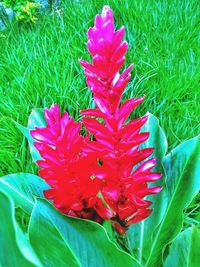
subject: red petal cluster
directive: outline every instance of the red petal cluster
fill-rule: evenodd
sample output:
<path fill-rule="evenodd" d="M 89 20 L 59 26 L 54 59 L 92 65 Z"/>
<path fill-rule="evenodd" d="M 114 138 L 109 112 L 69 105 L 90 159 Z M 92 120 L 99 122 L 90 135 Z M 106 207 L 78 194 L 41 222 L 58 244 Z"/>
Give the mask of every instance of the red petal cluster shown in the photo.
<path fill-rule="evenodd" d="M 112 209 L 113 213 L 110 219 L 117 230 L 123 233 L 129 225 L 142 220 L 148 216 L 152 212 L 148 208 L 152 202 L 144 199 L 145 195 L 158 193 L 161 187 L 148 187 L 148 182 L 152 182 L 157 180 L 161 177 L 160 173 L 156 173 L 150 172 L 157 162 L 154 158 L 143 162 L 139 167 L 135 167 L 152 154 L 154 148 L 139 149 L 140 145 L 148 139 L 150 133 L 146 132 L 140 133 L 140 130 L 147 120 L 147 116 L 125 123 L 131 112 L 143 101 L 144 97 L 129 99 L 120 105 L 122 94 L 131 76 L 130 72 L 132 65 L 130 66 L 120 74 L 119 71 L 125 61 L 125 55 L 128 48 L 127 42 L 123 41 L 124 33 L 124 27 L 116 31 L 114 29 L 114 20 L 112 11 L 108 6 L 104 6 L 101 16 L 97 15 L 95 19 L 95 23 L 94 27 L 88 30 L 88 49 L 92 57 L 92 64 L 82 60 L 80 62 L 85 69 L 86 81 L 93 94 L 97 109 L 81 111 L 83 115 L 93 117 L 91 118 L 84 118 L 83 122 L 88 131 L 95 137 L 95 142 L 88 141 L 88 146 L 87 151 L 91 152 L 96 151 L 100 152 L 100 157 L 106 170 L 104 187 L 102 188 L 101 193 L 107 205 Z M 100 123 L 96 118 L 102 118 L 105 123 Z"/>
<path fill-rule="evenodd" d="M 87 138 L 79 135 L 81 123 L 75 122 L 73 118 L 70 118 L 66 112 L 61 116 L 59 106 L 54 103 L 49 110 L 45 108 L 44 115 L 47 125 L 45 128 L 36 128 L 30 132 L 32 136 L 36 141 L 34 144 L 43 159 L 36 162 L 41 169 L 38 174 L 50 185 L 51 189 L 45 191 L 44 194 L 46 198 L 52 200 L 55 207 L 62 212 L 72 216 L 86 218 L 90 218 L 102 223 L 102 219 L 92 207 L 97 204 L 97 195 L 99 191 L 99 187 L 101 182 L 99 179 L 92 179 L 92 175 L 101 167 L 97 164 L 98 160 L 96 151 L 88 156 L 84 155 L 82 149 Z"/>
<path fill-rule="evenodd" d="M 37 162 L 41 169 L 39 173 L 52 188 L 45 192 L 46 197 L 53 200 L 55 206 L 64 213 L 74 216 L 92 219 L 97 221 L 110 220 L 115 228 L 120 233 L 124 233 L 130 225 L 146 218 L 152 211 L 149 207 L 152 203 L 144 198 L 148 195 L 160 192 L 160 187 L 148 187 L 148 182 L 153 182 L 161 178 L 161 173 L 151 172 L 156 163 L 155 157 L 145 161 L 152 153 L 154 148 L 140 149 L 140 145 L 148 139 L 149 133 L 140 131 L 147 120 L 147 116 L 127 122 L 130 113 L 143 101 L 144 97 L 130 99 L 120 104 L 123 92 L 131 77 L 130 72 L 133 66 L 131 65 L 120 74 L 119 71 L 125 61 L 125 54 L 129 45 L 123 40 L 124 34 L 124 26 L 115 32 L 113 13 L 109 6 L 104 6 L 101 16 L 96 15 L 94 27 L 88 29 L 88 49 L 92 57 L 92 64 L 80 59 L 80 64 L 84 67 L 87 85 L 91 89 L 96 105 L 96 109 L 88 109 L 81 112 L 85 117 L 81 120 L 88 131 L 88 135 L 84 137 L 80 136 L 81 124 L 76 122 L 65 113 L 61 116 L 58 106 L 54 104 L 49 110 L 45 109 L 45 118 L 48 126 L 44 128 L 37 128 L 31 132 L 33 138 L 38 141 L 35 145 L 43 159 Z"/>

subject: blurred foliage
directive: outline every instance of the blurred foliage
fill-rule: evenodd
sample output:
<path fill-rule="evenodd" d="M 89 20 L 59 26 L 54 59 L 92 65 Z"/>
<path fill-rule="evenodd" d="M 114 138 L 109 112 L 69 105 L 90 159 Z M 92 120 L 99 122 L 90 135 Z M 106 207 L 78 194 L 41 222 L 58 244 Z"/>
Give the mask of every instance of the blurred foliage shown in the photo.
<path fill-rule="evenodd" d="M 4 0 L 3 3 L 5 7 L 10 8 L 16 13 L 16 18 L 19 22 L 20 21 L 27 23 L 35 23 L 35 22 L 37 19 L 37 15 L 39 8 L 41 5 L 41 3 L 39 2 L 30 1 L 22 0 Z"/>

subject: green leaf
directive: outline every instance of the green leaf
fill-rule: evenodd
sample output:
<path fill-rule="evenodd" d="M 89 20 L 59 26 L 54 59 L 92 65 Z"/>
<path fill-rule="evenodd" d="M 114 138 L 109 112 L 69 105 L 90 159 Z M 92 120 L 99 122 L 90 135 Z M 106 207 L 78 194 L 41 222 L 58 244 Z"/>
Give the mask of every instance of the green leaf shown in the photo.
<path fill-rule="evenodd" d="M 33 109 L 29 117 L 28 122 L 27 128 L 15 122 L 15 123 L 17 127 L 23 134 L 28 140 L 29 146 L 33 161 L 36 162 L 36 161 L 41 159 L 41 157 L 39 153 L 33 144 L 35 141 L 31 136 L 29 131 L 35 129 L 35 127 L 45 127 L 46 125 L 45 118 L 44 120 L 43 110 L 37 109 Z"/>
<path fill-rule="evenodd" d="M 31 174 L 23 173 L 20 173 L 16 174 L 12 174 L 5 176 L 0 179 L 0 190 L 1 190 L 8 194 L 13 200 L 16 206 L 21 207 L 26 213 L 30 214 L 33 208 L 34 204 L 34 196 L 43 197 L 43 191 L 49 188 L 49 187 L 45 182 L 45 181 L 38 176 Z"/>
<path fill-rule="evenodd" d="M 103 227 L 95 222 L 69 217 L 60 213 L 50 204 L 44 200 L 37 199 L 37 201 L 31 217 L 29 229 L 29 235 L 30 241 L 37 254 L 39 255 L 42 262 L 49 266 L 74 266 L 91 267 L 95 266 L 108 267 L 119 267 L 124 266 L 129 267 L 136 267 L 140 266 L 131 256 L 117 248 L 117 247 L 114 243 L 110 241 Z"/>
<path fill-rule="evenodd" d="M 194 228 L 188 228 L 179 234 L 173 242 L 170 248 L 169 254 L 164 264 L 164 267 L 169 267 L 173 266 L 174 267 L 199 267 L 200 251 L 200 230 L 196 227 L 192 227 Z"/>
<path fill-rule="evenodd" d="M 36 252 L 44 266 L 65 266 L 76 267 L 81 266 L 69 246 L 59 229 L 57 225 L 53 220 L 49 218 L 49 213 L 47 218 L 47 212 L 48 212 L 45 208 L 45 204 L 44 207 L 38 202 L 34 208 L 33 213 L 31 217 L 29 228 L 29 235 L 32 246 Z"/>
<path fill-rule="evenodd" d="M 190 249 L 189 259 L 187 267 L 199 267 L 200 251 L 200 229 L 196 227 L 193 227 L 192 232 L 192 240 L 191 244 Z"/>
<path fill-rule="evenodd" d="M 41 266 L 40 262 L 30 246 L 27 241 L 24 234 L 22 233 L 15 220 L 14 215 L 14 204 L 8 196 L 4 193 L 0 191 L 0 222 L 1 220 L 0 229 L 0 266 L 4 267 L 28 267 Z"/>
<path fill-rule="evenodd" d="M 151 252 L 147 262 L 145 266 L 151 267 L 158 266 L 162 266 L 162 255 L 165 248 L 168 243 L 176 237 L 176 236 L 181 230 L 183 222 L 183 211 L 190 203 L 194 197 L 198 192 L 200 188 L 200 181 L 199 177 L 200 169 L 200 138 L 196 137 L 187 141 L 183 143 L 173 150 L 170 154 L 165 157 L 163 162 L 167 175 L 167 182 L 169 190 L 169 197 L 168 206 L 162 221 L 155 233 L 155 237 L 152 246 Z"/>
<path fill-rule="evenodd" d="M 145 261 L 149 254 L 151 249 L 154 230 L 158 226 L 162 219 L 164 215 L 166 209 L 167 199 L 166 201 L 167 196 L 166 191 L 162 189 L 161 193 L 147 197 L 148 200 L 152 201 L 152 205 L 153 211 L 151 215 L 146 219 L 141 222 L 131 226 L 127 234 L 129 241 L 129 246 L 136 257 L 138 257 L 140 262 Z M 164 133 L 160 126 L 157 118 L 153 114 L 148 113 L 148 120 L 146 124 L 142 127 L 142 132 L 150 132 L 150 136 L 148 140 L 143 144 L 143 147 L 149 147 L 147 148 L 153 147 L 154 149 L 153 157 L 157 158 L 157 164 L 154 170 L 162 173 L 163 177 L 157 182 L 149 186 L 154 186 L 159 185 L 165 187 L 165 177 L 162 162 L 164 156 L 167 150 L 167 141 Z"/>

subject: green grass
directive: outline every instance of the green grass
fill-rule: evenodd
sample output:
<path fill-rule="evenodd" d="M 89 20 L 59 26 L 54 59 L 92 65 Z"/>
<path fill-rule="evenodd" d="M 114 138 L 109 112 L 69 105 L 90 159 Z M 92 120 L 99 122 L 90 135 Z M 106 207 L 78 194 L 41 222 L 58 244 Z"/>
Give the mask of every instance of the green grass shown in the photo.
<path fill-rule="evenodd" d="M 26 125 L 31 109 L 49 106 L 53 103 L 58 103 L 63 110 L 67 110 L 78 119 L 80 110 L 92 105 L 90 92 L 86 87 L 83 71 L 78 62 L 79 58 L 89 59 L 86 47 L 86 32 L 89 26 L 93 26 L 93 18 L 103 7 L 105 1 L 74 1 L 64 0 L 62 9 L 41 15 L 38 21 L 33 27 L 14 24 L 9 25 L 8 30 L 0 34 L 0 167 L 0 175 L 23 171 L 32 172 L 36 170 L 31 161 L 25 140 L 13 124 L 12 119 L 17 121 L 23 125 Z M 148 110 L 157 116 L 167 136 L 170 150 L 182 141 L 198 134 L 200 129 L 199 118 L 200 110 L 199 106 L 200 95 L 198 61 L 199 55 L 198 17 L 199 17 L 198 1 L 193 0 L 181 1 L 152 1 L 144 0 L 138 1 L 134 0 L 126 1 L 117 0 L 113 1 L 106 1 L 114 10 L 117 29 L 124 24 L 126 28 L 126 39 L 129 44 L 126 66 L 134 61 L 135 66 L 131 81 L 125 92 L 124 98 L 146 94 L 146 101 L 137 111 L 136 115 L 144 114 Z"/>

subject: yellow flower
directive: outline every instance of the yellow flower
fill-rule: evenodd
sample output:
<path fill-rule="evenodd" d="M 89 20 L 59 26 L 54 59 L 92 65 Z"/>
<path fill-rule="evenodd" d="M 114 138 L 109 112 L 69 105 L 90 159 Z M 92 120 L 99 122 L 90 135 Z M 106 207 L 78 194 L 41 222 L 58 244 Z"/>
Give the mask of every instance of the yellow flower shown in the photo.
<path fill-rule="evenodd" d="M 37 17 L 33 16 L 31 19 L 32 22 L 35 23 L 37 19 Z"/>

